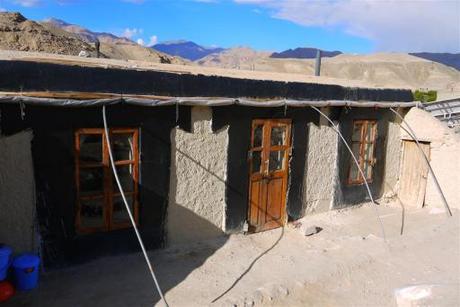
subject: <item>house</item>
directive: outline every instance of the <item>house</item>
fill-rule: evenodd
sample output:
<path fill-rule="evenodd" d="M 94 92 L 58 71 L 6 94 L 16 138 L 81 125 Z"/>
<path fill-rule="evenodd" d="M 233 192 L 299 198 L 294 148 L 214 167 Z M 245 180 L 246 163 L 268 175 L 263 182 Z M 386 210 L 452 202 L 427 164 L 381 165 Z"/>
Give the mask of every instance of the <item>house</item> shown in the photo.
<path fill-rule="evenodd" d="M 398 181 L 401 152 L 399 121 L 388 108 L 393 107 L 403 114 L 414 105 L 411 91 L 404 89 L 382 89 L 351 81 L 317 77 L 196 67 L 20 53 L 0 53 L 0 207 L 6 224 L 0 224 L 0 240 L 12 245 L 22 242 L 18 249 L 40 249 L 47 265 L 67 263 L 106 254 L 138 250 L 125 209 L 111 171 L 103 121 L 103 105 L 106 111 L 115 164 L 137 224 L 148 248 L 201 240 L 243 231 L 256 232 L 278 227 L 309 214 L 358 204 L 370 200 L 364 182 L 368 183 L 375 199 L 392 193 Z M 318 108 L 336 123 L 358 160 L 367 178 L 362 177 L 350 154 L 331 124 L 313 107 Z"/>

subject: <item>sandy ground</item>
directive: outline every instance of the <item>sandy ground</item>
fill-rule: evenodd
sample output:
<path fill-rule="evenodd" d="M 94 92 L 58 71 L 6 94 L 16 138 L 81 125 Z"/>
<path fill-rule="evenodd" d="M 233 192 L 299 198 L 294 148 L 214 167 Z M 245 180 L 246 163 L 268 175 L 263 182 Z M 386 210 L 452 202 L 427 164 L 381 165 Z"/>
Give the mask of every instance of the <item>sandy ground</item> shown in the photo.
<path fill-rule="evenodd" d="M 410 286 L 418 286 L 414 289 L 405 289 L 405 295 L 436 306 L 458 306 L 460 302 L 460 253 L 459 212 L 455 209 L 453 218 L 449 218 L 439 209 L 406 210 L 402 237 L 402 209 L 396 205 L 381 204 L 379 208 L 387 239 L 385 244 L 373 210 L 369 204 L 359 208 L 331 212 L 304 218 L 300 224 L 253 235 L 234 235 L 226 238 L 151 252 L 151 257 L 170 306 L 396 306 L 395 291 Z M 140 254 L 134 254 L 100 259 L 84 265 L 43 274 L 39 288 L 29 293 L 20 293 L 3 306 L 151 306 L 155 304 L 161 306 Z M 304 228 L 312 225 L 321 227 L 323 231 L 308 237 L 303 235 Z"/>

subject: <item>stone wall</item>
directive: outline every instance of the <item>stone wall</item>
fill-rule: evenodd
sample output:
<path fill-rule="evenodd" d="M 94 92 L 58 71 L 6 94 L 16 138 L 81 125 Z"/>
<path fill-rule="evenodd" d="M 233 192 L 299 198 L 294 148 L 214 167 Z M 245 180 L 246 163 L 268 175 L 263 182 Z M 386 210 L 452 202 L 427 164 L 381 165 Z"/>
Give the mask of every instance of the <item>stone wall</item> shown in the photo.
<path fill-rule="evenodd" d="M 8 245 L 12 247 L 15 253 L 28 252 L 36 251 L 38 244 L 34 226 L 35 216 L 35 188 L 33 166 L 31 148 L 31 142 L 33 135 L 31 131 L 25 131 L 6 137 L 0 137 L 0 242 Z"/>
<path fill-rule="evenodd" d="M 225 203 L 228 142 L 228 126 L 213 133 L 212 128 L 212 110 L 207 107 L 193 107 L 191 112 L 192 132 L 189 133 L 177 128 L 172 131 L 171 138 L 171 172 L 169 206 L 167 212 L 167 244 L 182 243 L 210 238 L 223 235 L 225 226 L 225 215 L 226 201 Z"/>

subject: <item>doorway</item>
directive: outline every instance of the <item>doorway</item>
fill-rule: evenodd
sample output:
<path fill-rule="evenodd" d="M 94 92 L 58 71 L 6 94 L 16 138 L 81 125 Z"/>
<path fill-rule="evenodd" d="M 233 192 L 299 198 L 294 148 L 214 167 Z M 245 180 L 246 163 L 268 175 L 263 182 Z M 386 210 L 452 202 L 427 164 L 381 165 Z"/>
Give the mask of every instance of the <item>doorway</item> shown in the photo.
<path fill-rule="evenodd" d="M 428 170 L 428 166 L 415 141 L 403 140 L 403 153 L 401 173 L 400 181 L 399 198 L 403 204 L 419 208 L 423 207 L 425 198 Z M 430 143 L 426 142 L 420 142 L 420 146 L 428 158 L 430 157 Z"/>
<path fill-rule="evenodd" d="M 257 232 L 282 227 L 286 222 L 286 197 L 289 169 L 289 158 L 291 150 L 291 119 L 257 119 L 252 121 L 251 138 L 251 148 L 248 155 L 249 169 L 249 205 L 248 220 L 250 232 Z"/>

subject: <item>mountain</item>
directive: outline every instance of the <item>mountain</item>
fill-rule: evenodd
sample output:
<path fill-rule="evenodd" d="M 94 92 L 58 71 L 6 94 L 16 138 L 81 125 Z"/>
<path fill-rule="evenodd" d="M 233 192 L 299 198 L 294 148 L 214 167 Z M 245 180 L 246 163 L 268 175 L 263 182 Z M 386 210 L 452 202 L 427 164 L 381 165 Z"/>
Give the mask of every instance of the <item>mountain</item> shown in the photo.
<path fill-rule="evenodd" d="M 51 18 L 42 22 L 41 25 L 50 29 L 58 29 L 74 36 L 91 45 L 98 40 L 100 41 L 100 50 L 103 55 L 109 58 L 128 60 L 136 60 L 153 62 L 179 64 L 185 64 L 187 61 L 177 57 L 170 56 L 147 47 L 142 46 L 124 37 L 119 37 L 109 33 L 91 31 L 78 25 L 71 24 L 58 19 Z"/>
<path fill-rule="evenodd" d="M 309 59 L 316 58 L 317 49 L 315 48 L 298 48 L 294 49 L 290 49 L 283 51 L 279 53 L 276 52 L 271 55 L 271 58 L 288 58 Z M 339 51 L 327 51 L 321 50 L 321 53 L 322 57 L 333 57 L 343 53 Z"/>
<path fill-rule="evenodd" d="M 189 41 L 180 40 L 178 41 L 173 41 L 156 44 L 152 48 L 158 51 L 168 54 L 172 56 L 177 56 L 193 61 L 195 61 L 213 53 L 217 53 L 221 52 L 226 49 L 220 48 L 210 48 L 201 46 L 193 42 Z"/>
<path fill-rule="evenodd" d="M 232 69 L 241 69 L 239 68 L 253 69 L 253 64 L 261 59 L 270 57 L 271 52 L 262 52 L 254 50 L 248 47 L 238 47 L 234 48 L 227 49 L 218 53 L 213 53 L 194 62 L 202 66 L 217 67 Z"/>
<path fill-rule="evenodd" d="M 434 53 L 422 52 L 420 53 L 410 53 L 410 56 L 411 55 L 422 58 L 432 61 L 444 64 L 445 65 L 452 67 L 458 70 L 460 70 L 460 53 L 452 54 L 454 53 Z"/>
<path fill-rule="evenodd" d="M 54 18 L 50 18 L 45 20 L 40 24 L 49 25 L 54 27 L 59 28 L 65 31 L 75 34 L 83 40 L 89 43 L 93 43 L 98 40 L 102 43 L 106 43 L 113 44 L 120 43 L 133 44 L 134 42 L 126 38 L 116 36 L 110 33 L 100 32 L 94 32 L 82 27 L 78 25 L 71 24 L 59 19 Z"/>
<path fill-rule="evenodd" d="M 345 79 L 359 80 L 376 86 L 417 89 L 421 88 L 434 90 L 438 91 L 438 99 L 446 99 L 460 96 L 460 71 L 439 63 L 402 53 L 377 53 L 368 55 L 357 55 L 341 54 L 334 57 L 324 58 L 321 65 L 321 76 Z M 247 70 L 314 75 L 315 59 L 271 58 L 268 53 L 248 52 L 248 50 L 235 48 L 227 50 L 221 53 L 208 56 L 194 63 L 199 65 Z"/>
<path fill-rule="evenodd" d="M 96 51 L 93 46 L 73 35 L 70 35 L 65 31 L 55 28 L 49 28 L 44 26 L 39 23 L 29 20 L 19 13 L 0 12 L 0 49 L 28 51 L 33 51 L 71 55 L 78 55 L 83 50 L 90 52 Z"/>

